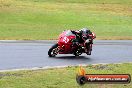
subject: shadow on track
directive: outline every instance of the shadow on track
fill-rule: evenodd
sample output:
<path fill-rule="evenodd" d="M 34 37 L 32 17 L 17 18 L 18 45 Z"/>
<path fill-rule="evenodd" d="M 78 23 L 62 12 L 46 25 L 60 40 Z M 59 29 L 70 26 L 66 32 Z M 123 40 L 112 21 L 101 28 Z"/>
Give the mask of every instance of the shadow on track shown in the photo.
<path fill-rule="evenodd" d="M 77 59 L 75 60 L 81 59 L 90 60 L 91 58 L 83 56 L 77 56 L 79 57 L 73 56 L 57 56 L 53 58 L 58 59 Z"/>

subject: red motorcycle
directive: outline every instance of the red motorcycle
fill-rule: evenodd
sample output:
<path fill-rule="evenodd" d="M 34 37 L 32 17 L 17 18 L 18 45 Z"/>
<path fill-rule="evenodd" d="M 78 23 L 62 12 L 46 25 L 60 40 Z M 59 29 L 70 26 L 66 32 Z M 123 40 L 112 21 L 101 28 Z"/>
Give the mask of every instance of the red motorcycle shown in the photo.
<path fill-rule="evenodd" d="M 92 43 L 90 43 L 89 48 L 89 49 L 86 48 L 86 43 L 93 42 L 93 39 L 96 37 L 94 33 L 93 33 L 90 35 L 86 35 L 84 36 L 88 36 L 92 37 L 88 40 L 87 40 L 83 43 L 78 45 L 78 46 L 74 46 L 72 42 L 76 37 L 77 36 L 70 31 L 72 30 L 68 30 L 63 32 L 59 35 L 59 39 L 58 42 L 51 47 L 48 52 L 49 57 L 54 57 L 58 54 L 75 54 L 73 55 L 78 56 L 82 54 L 82 53 L 86 53 L 86 54 L 91 55 L 92 47 Z M 88 54 L 86 51 L 88 50 L 89 51 Z M 81 47 L 78 47 L 79 45 Z"/>

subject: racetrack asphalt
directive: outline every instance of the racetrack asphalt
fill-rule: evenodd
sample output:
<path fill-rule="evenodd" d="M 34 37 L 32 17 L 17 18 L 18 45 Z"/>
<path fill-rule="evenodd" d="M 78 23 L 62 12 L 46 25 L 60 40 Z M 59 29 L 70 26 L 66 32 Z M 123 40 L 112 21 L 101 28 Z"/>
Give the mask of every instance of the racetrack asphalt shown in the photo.
<path fill-rule="evenodd" d="M 82 64 L 90 64 L 109 63 L 121 63 L 132 62 L 132 40 L 95 40 L 94 42 L 92 54 L 91 56 L 85 55 L 87 54 L 82 54 L 82 55 L 78 57 L 73 57 L 75 56 L 71 54 L 63 55 L 57 55 L 56 57 L 52 58 L 48 57 L 48 49 L 57 41 L 44 41 L 40 40 L 36 41 L 2 41 L 1 39 L 0 44 L 0 70 L 11 69 L 31 68 L 36 67 L 43 67 L 50 66 L 48 67 L 61 66 L 77 65 Z"/>

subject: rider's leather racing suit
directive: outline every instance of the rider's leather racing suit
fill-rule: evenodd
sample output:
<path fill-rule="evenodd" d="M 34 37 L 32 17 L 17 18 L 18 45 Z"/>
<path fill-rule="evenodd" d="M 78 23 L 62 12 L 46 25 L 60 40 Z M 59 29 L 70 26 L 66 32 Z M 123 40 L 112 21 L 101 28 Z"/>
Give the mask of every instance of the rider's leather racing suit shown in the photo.
<path fill-rule="evenodd" d="M 90 35 L 92 35 L 92 32 L 89 33 L 88 36 L 83 36 L 83 33 L 81 32 L 71 30 L 72 33 L 76 35 L 76 39 L 75 39 L 72 41 L 73 45 L 78 46 L 78 48 L 82 47 L 78 44 L 83 43 L 85 42 L 86 50 L 87 51 L 85 51 L 88 55 L 89 53 L 90 44 L 93 44 L 92 39 Z"/>

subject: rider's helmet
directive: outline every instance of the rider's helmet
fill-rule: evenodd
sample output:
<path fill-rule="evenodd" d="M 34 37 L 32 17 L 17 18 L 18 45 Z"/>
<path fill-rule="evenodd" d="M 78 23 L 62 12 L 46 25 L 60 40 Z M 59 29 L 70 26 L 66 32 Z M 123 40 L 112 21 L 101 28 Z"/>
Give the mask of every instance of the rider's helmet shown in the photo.
<path fill-rule="evenodd" d="M 79 30 L 82 35 L 82 38 L 86 39 L 90 37 L 88 36 L 93 33 L 87 28 L 83 28 Z"/>
<path fill-rule="evenodd" d="M 81 28 L 83 29 L 79 30 L 83 35 L 87 35 L 91 33 L 91 31 L 87 28 Z"/>

